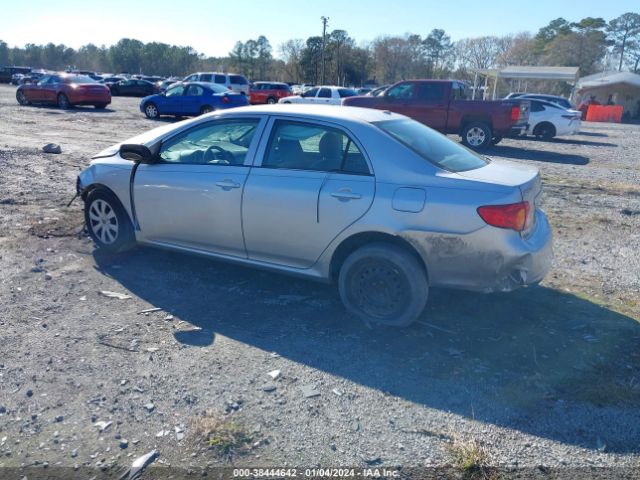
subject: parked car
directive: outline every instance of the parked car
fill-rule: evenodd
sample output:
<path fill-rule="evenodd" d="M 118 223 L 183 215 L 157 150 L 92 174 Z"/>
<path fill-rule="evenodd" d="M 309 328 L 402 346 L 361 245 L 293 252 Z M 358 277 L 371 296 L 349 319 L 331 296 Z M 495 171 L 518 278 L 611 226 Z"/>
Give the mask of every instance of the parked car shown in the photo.
<path fill-rule="evenodd" d="M 278 103 L 286 103 L 284 104 L 295 103 L 322 104 L 336 105 L 340 105 L 344 98 L 358 95 L 355 91 L 349 88 L 333 86 L 320 86 L 318 87 L 314 87 L 299 95 L 295 95 L 280 99 Z"/>
<path fill-rule="evenodd" d="M 564 108 L 558 104 L 541 100 L 530 99 L 531 107 L 529 117 L 529 126 L 525 133 L 527 135 L 532 135 L 545 140 L 550 140 L 556 136 L 571 135 L 579 133 L 581 125 L 581 112 L 577 110 Z"/>
<path fill-rule="evenodd" d="M 159 92 L 163 92 L 167 90 L 170 86 L 179 82 L 181 82 L 181 79 L 177 77 L 172 77 L 156 83 Z"/>
<path fill-rule="evenodd" d="M 389 87 L 380 96 L 361 96 L 343 99 L 344 105 L 374 108 L 404 114 L 428 126 L 444 133 L 459 134 L 464 145 L 473 149 L 481 149 L 497 143 L 506 135 L 522 133 L 526 132 L 529 109 L 529 101 L 516 99 L 494 101 L 469 101 L 464 83 L 453 80 L 410 80 L 399 82 Z"/>
<path fill-rule="evenodd" d="M 254 82 L 250 89 L 250 104 L 272 104 L 277 103 L 279 99 L 293 95 L 291 88 L 288 84 L 280 82 Z"/>
<path fill-rule="evenodd" d="M 116 76 L 110 76 L 106 77 L 103 77 L 101 81 L 100 79 L 99 82 L 110 87 L 115 83 L 121 82 L 124 80 L 128 80 L 124 77 Z"/>
<path fill-rule="evenodd" d="M 248 105 L 247 96 L 231 91 L 224 86 L 201 82 L 181 82 L 173 85 L 163 93 L 157 94 L 143 98 L 140 103 L 140 109 L 149 119 L 156 119 L 163 115 L 188 116 L 193 116 L 208 113 L 216 110 Z"/>
<path fill-rule="evenodd" d="M 561 106 L 566 109 L 571 109 L 575 110 L 577 108 L 569 100 L 564 97 L 560 96 L 546 94 L 526 93 L 517 92 L 508 94 L 505 98 L 507 99 L 512 98 L 526 99 L 530 100 L 534 99 L 539 100 L 543 100 L 560 105 Z"/>
<path fill-rule="evenodd" d="M 196 72 L 184 78 L 183 81 L 190 82 L 204 82 L 222 85 L 233 91 L 247 95 L 249 95 L 249 83 L 243 75 L 226 73 L 210 72 Z"/>
<path fill-rule="evenodd" d="M 137 242 L 335 283 L 347 310 L 368 321 L 400 326 L 413 322 L 424 309 L 430 287 L 453 287 L 482 291 L 506 291 L 542 280 L 550 267 L 552 252 L 550 227 L 538 204 L 541 194 L 541 181 L 537 168 L 490 160 L 463 147 L 431 129 L 404 116 L 372 109 L 295 105 L 285 108 L 265 105 L 227 110 L 153 130 L 101 151 L 77 179 L 77 191 L 83 200 L 87 229 L 98 248 L 117 252 Z"/>
<path fill-rule="evenodd" d="M 0 67 L 0 83 L 11 83 L 14 74 L 20 74 L 25 75 L 31 72 L 31 68 L 29 67 L 10 66 Z"/>
<path fill-rule="evenodd" d="M 158 92 L 158 88 L 152 83 L 145 80 L 131 79 L 118 81 L 110 85 L 110 89 L 113 96 L 125 96 L 144 97 Z"/>
<path fill-rule="evenodd" d="M 374 89 L 368 88 L 363 88 L 365 87 L 356 89 L 357 96 L 358 95 L 366 95 L 372 91 Z"/>
<path fill-rule="evenodd" d="M 111 101 L 111 94 L 107 87 L 96 82 L 90 78 L 82 75 L 61 73 L 43 76 L 36 84 L 24 84 L 19 86 L 16 92 L 16 99 L 20 105 L 28 105 L 32 103 L 54 104 L 64 109 L 77 105 L 92 105 L 99 109 L 105 108 Z"/>

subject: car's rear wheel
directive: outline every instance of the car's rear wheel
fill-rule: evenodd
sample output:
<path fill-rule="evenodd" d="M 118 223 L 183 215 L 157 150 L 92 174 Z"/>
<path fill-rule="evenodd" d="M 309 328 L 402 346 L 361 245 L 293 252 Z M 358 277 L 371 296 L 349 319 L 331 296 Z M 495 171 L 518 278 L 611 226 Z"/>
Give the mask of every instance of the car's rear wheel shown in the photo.
<path fill-rule="evenodd" d="M 157 119 L 159 116 L 159 111 L 157 107 L 154 103 L 150 102 L 149 102 L 145 104 L 144 109 L 145 115 L 150 119 Z"/>
<path fill-rule="evenodd" d="M 200 114 L 206 114 L 214 111 L 214 108 L 210 106 L 206 105 L 202 107 L 200 111 Z"/>
<path fill-rule="evenodd" d="M 57 105 L 62 109 L 68 109 L 72 106 L 68 98 L 64 93 L 60 93 L 57 97 Z"/>
<path fill-rule="evenodd" d="M 275 99 L 276 98 L 270 97 L 268 98 L 266 103 L 269 104 L 273 104 L 277 103 L 277 100 Z"/>
<path fill-rule="evenodd" d="M 107 189 L 99 187 L 89 192 L 85 201 L 85 221 L 89 234 L 99 248 L 112 252 L 118 252 L 130 247 L 134 244 L 135 238 L 132 225 L 124 208 L 115 195 Z"/>
<path fill-rule="evenodd" d="M 554 125 L 548 122 L 543 122 L 535 126 L 533 133 L 535 137 L 545 140 L 550 140 L 555 137 L 556 133 L 556 129 L 555 129 Z"/>
<path fill-rule="evenodd" d="M 418 258 L 406 249 L 389 243 L 373 243 L 360 248 L 348 256 L 339 271 L 338 284 L 341 299 L 348 310 L 363 320 L 386 325 L 404 327 L 415 321 L 425 307 L 428 295 L 428 282 L 426 273 Z"/>
<path fill-rule="evenodd" d="M 16 93 L 16 98 L 19 104 L 24 106 L 25 105 L 29 105 L 30 103 L 26 96 L 22 90 L 18 90 Z"/>
<path fill-rule="evenodd" d="M 461 135 L 463 144 L 468 147 L 475 150 L 482 149 L 488 147 L 491 143 L 492 138 L 493 138 L 491 129 L 487 124 L 480 122 L 471 122 L 464 126 Z"/>

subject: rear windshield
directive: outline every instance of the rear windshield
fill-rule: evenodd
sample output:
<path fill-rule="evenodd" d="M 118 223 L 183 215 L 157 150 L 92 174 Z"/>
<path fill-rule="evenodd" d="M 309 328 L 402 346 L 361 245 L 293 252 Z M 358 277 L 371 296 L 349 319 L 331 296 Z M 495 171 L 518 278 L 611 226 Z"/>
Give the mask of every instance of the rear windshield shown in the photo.
<path fill-rule="evenodd" d="M 63 81 L 68 84 L 71 83 L 82 84 L 93 83 L 97 83 L 95 80 L 87 76 L 81 75 L 69 75 L 64 77 L 63 76 Z"/>
<path fill-rule="evenodd" d="M 411 119 L 400 119 L 374 122 L 376 126 L 430 162 L 447 171 L 456 172 L 471 170 L 483 167 L 489 163 L 486 159 L 457 143 L 452 141 L 445 136 Z"/>

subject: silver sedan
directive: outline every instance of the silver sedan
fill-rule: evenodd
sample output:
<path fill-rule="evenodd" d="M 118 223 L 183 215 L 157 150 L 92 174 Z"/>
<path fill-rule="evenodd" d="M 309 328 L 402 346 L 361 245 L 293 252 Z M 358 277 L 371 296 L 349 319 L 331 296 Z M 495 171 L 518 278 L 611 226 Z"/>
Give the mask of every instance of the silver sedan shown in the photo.
<path fill-rule="evenodd" d="M 156 129 L 100 152 L 78 178 L 77 189 L 85 203 L 85 219 L 89 233 L 99 248 L 116 252 L 137 243 L 162 247 L 335 283 L 347 310 L 365 320 L 404 327 L 418 318 L 425 306 L 430 285 L 490 292 L 511 290 L 519 286 L 539 282 L 549 270 L 552 256 L 550 227 L 540 207 L 541 183 L 537 169 L 484 158 L 403 115 L 371 109 L 298 105 L 237 108 Z"/>

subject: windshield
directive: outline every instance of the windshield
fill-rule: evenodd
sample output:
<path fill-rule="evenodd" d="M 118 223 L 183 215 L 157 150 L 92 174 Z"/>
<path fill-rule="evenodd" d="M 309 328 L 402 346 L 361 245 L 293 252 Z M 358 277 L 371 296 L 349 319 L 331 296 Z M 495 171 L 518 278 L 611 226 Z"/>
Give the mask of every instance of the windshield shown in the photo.
<path fill-rule="evenodd" d="M 487 160 L 464 147 L 450 140 L 445 136 L 411 119 L 400 119 L 375 122 L 373 124 L 430 162 L 443 169 L 453 172 L 458 172 L 480 168 L 488 164 Z"/>

